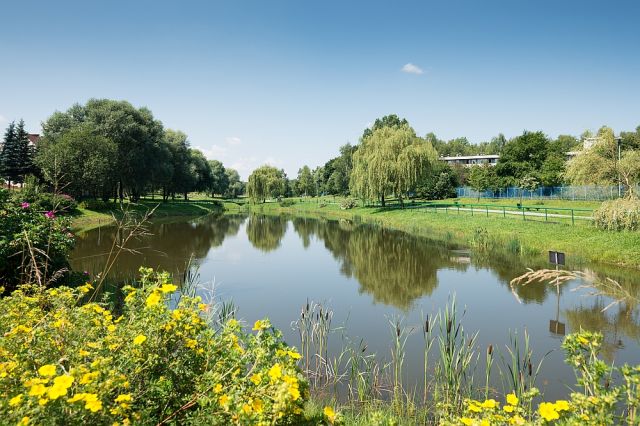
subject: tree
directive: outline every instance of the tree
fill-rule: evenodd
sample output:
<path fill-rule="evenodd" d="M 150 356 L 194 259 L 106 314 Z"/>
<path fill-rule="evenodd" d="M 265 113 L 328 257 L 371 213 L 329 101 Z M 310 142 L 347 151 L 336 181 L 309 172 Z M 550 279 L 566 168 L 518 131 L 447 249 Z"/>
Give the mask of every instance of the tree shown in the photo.
<path fill-rule="evenodd" d="M 298 171 L 297 184 L 298 193 L 307 196 L 311 195 L 315 195 L 315 185 L 311 171 L 308 166 L 305 165 Z"/>
<path fill-rule="evenodd" d="M 616 183 L 618 179 L 617 161 L 618 159 L 617 144 L 615 140 L 613 130 L 607 127 L 603 127 L 598 132 L 598 140 L 590 149 L 582 149 L 579 154 L 568 162 L 566 172 L 566 178 L 574 184 L 581 185 L 595 184 L 596 185 L 612 185 Z"/>
<path fill-rule="evenodd" d="M 443 162 L 436 162 L 433 168 L 422 177 L 416 184 L 416 195 L 422 198 L 431 199 L 444 199 L 456 196 L 456 188 L 458 185 L 457 175 L 447 163 Z"/>
<path fill-rule="evenodd" d="M 200 192 L 207 192 L 214 184 L 214 178 L 210 164 L 202 152 L 196 149 L 190 149 L 190 155 L 191 171 L 195 177 L 193 186 L 190 190 Z M 226 182 L 226 174 L 223 173 L 225 182 Z"/>
<path fill-rule="evenodd" d="M 402 201 L 407 192 L 413 188 L 421 176 L 428 171 L 437 160 L 437 154 L 431 144 L 416 136 L 415 131 L 409 126 L 405 124 L 398 127 L 394 126 L 387 126 L 376 129 L 370 136 L 363 138 L 357 150 L 353 155 L 353 170 L 351 175 L 350 186 L 352 193 L 364 199 L 379 199 L 383 207 L 385 206 L 385 195 L 394 194 Z"/>
<path fill-rule="evenodd" d="M 18 170 L 16 165 L 18 156 L 18 148 L 14 122 L 10 122 L 6 130 L 3 140 L 2 149 L 0 152 L 0 170 L 3 178 L 7 179 L 7 184 L 10 186 L 11 181 L 15 180 L 17 175 Z"/>
<path fill-rule="evenodd" d="M 489 167 L 494 167 L 486 165 L 484 166 L 478 165 L 472 166 L 468 176 L 468 183 L 470 187 L 478 193 L 478 202 L 480 199 L 480 195 L 489 189 L 491 183 L 488 175 Z"/>
<path fill-rule="evenodd" d="M 363 131 L 362 140 L 372 135 L 375 131 L 384 127 L 397 128 L 410 125 L 406 119 L 401 119 L 395 114 L 391 114 L 385 116 L 381 118 L 377 118 L 371 128 L 367 128 Z"/>
<path fill-rule="evenodd" d="M 532 192 L 536 190 L 540 185 L 540 183 L 536 177 L 531 175 L 527 175 L 522 178 L 519 183 L 520 191 L 520 205 L 523 201 L 523 195 L 525 190 Z"/>
<path fill-rule="evenodd" d="M 17 126 L 12 121 L 6 130 L 0 153 L 0 166 L 1 174 L 8 182 L 23 183 L 25 176 L 34 172 L 33 163 L 34 151 L 29 143 L 28 134 L 25 129 L 24 121 L 20 120 Z"/>
<path fill-rule="evenodd" d="M 229 181 L 224 165 L 220 161 L 216 160 L 210 160 L 209 163 L 211 169 L 212 177 L 212 181 L 211 190 L 212 198 L 216 193 L 221 195 L 228 191 Z"/>
<path fill-rule="evenodd" d="M 531 132 L 525 131 L 522 135 L 510 140 L 504 147 L 496 167 L 497 175 L 503 177 L 511 177 L 516 179 L 520 179 L 527 175 L 538 172 L 547 157 L 549 141 L 543 132 Z"/>
<path fill-rule="evenodd" d="M 112 169 L 116 177 L 118 196 L 122 199 L 126 194 L 134 201 L 138 200 L 143 191 L 148 188 L 154 175 L 151 171 L 161 165 L 157 163 L 155 154 L 164 136 L 162 123 L 154 118 L 150 110 L 146 108 L 136 108 L 126 101 L 118 101 L 106 99 L 91 99 L 84 105 L 75 104 L 65 112 L 55 112 L 43 124 L 43 135 L 54 140 L 74 127 L 84 124 L 88 125 L 94 134 L 99 135 L 114 142 L 118 148 L 117 160 L 112 165 Z"/>
<path fill-rule="evenodd" d="M 227 190 L 224 195 L 227 198 L 235 198 L 243 194 L 245 185 L 240 179 L 239 173 L 235 169 L 227 168 L 226 167 L 225 171 L 227 178 L 228 183 Z"/>
<path fill-rule="evenodd" d="M 103 195 L 104 188 L 112 187 L 115 177 L 112 166 L 117 157 L 117 147 L 115 143 L 102 136 L 94 134 L 90 126 L 85 125 L 75 127 L 55 138 L 47 137 L 42 138 L 36 159 L 36 163 L 40 168 L 44 179 L 57 190 L 62 190 L 78 198 L 85 196 L 97 197 Z"/>
<path fill-rule="evenodd" d="M 286 176 L 284 172 L 272 166 L 264 165 L 253 171 L 248 180 L 247 189 L 248 195 L 252 201 L 260 201 L 265 202 L 267 197 L 276 198 L 285 195 L 286 185 Z"/>
<path fill-rule="evenodd" d="M 183 194 L 185 201 L 188 197 L 188 193 L 195 185 L 196 178 L 191 169 L 191 159 L 189 142 L 186 134 L 180 131 L 176 131 L 168 128 L 164 133 L 165 142 L 169 148 L 171 155 L 173 173 L 168 187 L 164 193 L 164 200 L 170 195 L 174 198 L 176 194 Z"/>

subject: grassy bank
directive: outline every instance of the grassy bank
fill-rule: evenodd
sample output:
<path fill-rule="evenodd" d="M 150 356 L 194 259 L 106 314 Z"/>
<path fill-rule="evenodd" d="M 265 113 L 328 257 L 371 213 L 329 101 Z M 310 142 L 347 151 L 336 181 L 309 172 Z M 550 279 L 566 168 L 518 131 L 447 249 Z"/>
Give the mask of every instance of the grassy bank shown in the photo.
<path fill-rule="evenodd" d="M 572 262 L 600 262 L 636 268 L 640 268 L 640 233 L 601 231 L 587 224 L 572 226 L 565 224 L 496 216 L 471 215 L 467 212 L 445 214 L 422 209 L 383 209 L 376 207 L 357 207 L 347 210 L 341 210 L 339 204 L 329 198 L 320 201 L 313 199 L 302 200 L 296 199 L 290 206 L 285 203 L 275 203 L 255 204 L 248 206 L 251 211 L 270 213 L 288 213 L 298 215 L 318 215 L 337 219 L 342 218 L 365 222 L 370 222 L 419 235 L 455 241 L 472 246 L 481 246 L 499 250 L 502 249 L 523 254 L 545 256 L 548 250 L 564 251 Z M 569 202 L 564 201 L 561 207 L 566 207 Z"/>
<path fill-rule="evenodd" d="M 222 212 L 224 209 L 222 202 L 215 200 L 181 201 L 170 201 L 164 202 L 157 200 L 141 200 L 139 203 L 132 203 L 126 202 L 121 206 L 115 202 L 99 210 L 93 210 L 85 208 L 78 208 L 73 215 L 72 226 L 75 232 L 84 231 L 97 227 L 112 223 L 115 215 L 116 218 L 122 216 L 123 210 L 133 212 L 142 215 L 155 208 L 152 219 L 164 219 L 174 217 L 194 217 L 216 212 Z"/>

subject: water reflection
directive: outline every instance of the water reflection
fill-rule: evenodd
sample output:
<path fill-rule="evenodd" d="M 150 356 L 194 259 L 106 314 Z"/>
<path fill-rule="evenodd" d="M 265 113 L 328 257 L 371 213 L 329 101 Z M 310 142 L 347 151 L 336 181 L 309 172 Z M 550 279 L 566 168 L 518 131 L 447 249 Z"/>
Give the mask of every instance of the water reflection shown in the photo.
<path fill-rule="evenodd" d="M 196 260 L 204 258 L 211 248 L 220 246 L 226 237 L 235 236 L 247 217 L 236 215 L 222 215 L 201 217 L 191 220 L 166 223 L 158 222 L 149 224 L 149 235 L 135 240 L 130 246 L 136 253 L 124 252 L 120 254 L 116 266 L 110 272 L 110 281 L 129 280 L 137 276 L 140 266 L 147 266 L 161 269 L 170 272 L 178 279 L 182 276 L 186 265 L 192 257 Z M 77 240 L 71 263 L 72 269 L 80 271 L 90 271 L 93 275 L 103 271 L 105 263 L 111 249 L 123 239 L 122 232 L 113 227 L 103 227 L 89 232 Z"/>
<path fill-rule="evenodd" d="M 505 253 L 479 253 L 453 243 L 414 237 L 404 233 L 348 220 L 335 221 L 260 215 L 223 215 L 171 223 L 155 223 L 150 226 L 151 235 L 135 242 L 135 247 L 141 253 L 122 255 L 110 280 L 128 280 L 136 276 L 139 266 L 144 265 L 172 272 L 178 283 L 191 256 L 200 265 L 201 282 L 221 281 L 222 298 L 233 298 L 248 322 L 268 315 L 294 345 L 297 336 L 286 334 L 290 324 L 307 298 L 330 301 L 330 306 L 349 318 L 348 333 L 365 339 L 372 349 L 388 353 L 388 336 L 380 331 L 386 328 L 386 316 L 401 313 L 416 324 L 420 322 L 420 311 L 430 312 L 443 306 L 450 295 L 456 293 L 461 303 L 468 306 L 470 329 L 479 331 L 484 345 L 505 343 L 510 330 L 528 328 L 537 351 L 558 350 L 563 335 L 583 328 L 603 332 L 605 338 L 604 355 L 617 363 L 637 361 L 640 342 L 640 315 L 637 308 L 627 301 L 603 311 L 618 294 L 610 288 L 600 288 L 600 296 L 586 296 L 587 291 L 574 291 L 582 283 L 575 281 L 563 284 L 558 294 L 553 286 L 543 283 L 516 286 L 514 290 L 522 304 L 511 294 L 510 281 L 530 268 L 537 269 L 550 267 L 544 260 Z M 72 261 L 73 269 L 101 272 L 108 251 L 117 235 L 111 227 L 91 231 L 79 239 Z M 640 297 L 640 278 L 637 272 L 597 265 L 587 265 L 594 276 L 607 276 L 619 282 L 623 293 L 631 294 L 630 300 Z M 559 394 L 564 394 L 564 385 L 574 380 L 566 369 L 560 350 L 555 360 L 549 360 L 546 369 L 558 384 Z M 411 355 L 407 360 L 409 371 L 420 371 L 421 361 Z M 585 265 L 568 264 L 566 269 L 585 270 Z M 417 346 L 412 354 L 421 353 Z"/>

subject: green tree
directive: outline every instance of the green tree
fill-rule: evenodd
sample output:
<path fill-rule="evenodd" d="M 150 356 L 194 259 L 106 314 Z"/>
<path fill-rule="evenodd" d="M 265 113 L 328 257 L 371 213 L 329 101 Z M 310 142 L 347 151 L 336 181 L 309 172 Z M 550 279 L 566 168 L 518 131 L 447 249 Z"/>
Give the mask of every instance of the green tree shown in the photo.
<path fill-rule="evenodd" d="M 300 195 L 311 196 L 315 195 L 315 185 L 311 171 L 309 167 L 305 165 L 298 171 L 297 184 L 297 190 Z"/>
<path fill-rule="evenodd" d="M 49 136 L 41 139 L 36 161 L 46 182 L 53 186 L 55 190 L 67 192 L 77 198 L 85 196 L 95 197 L 102 196 L 104 188 L 112 187 L 115 177 L 113 165 L 117 158 L 117 147 L 115 143 L 100 135 L 96 135 L 88 125 L 74 127 L 55 138 Z"/>
<path fill-rule="evenodd" d="M 530 132 L 526 131 L 521 135 L 511 140 L 505 145 L 503 149 L 496 167 L 497 174 L 501 177 L 509 177 L 518 180 L 527 175 L 538 172 L 547 157 L 549 141 L 547 137 L 541 132 Z"/>
<path fill-rule="evenodd" d="M 210 164 L 202 152 L 196 149 L 190 149 L 190 160 L 191 172 L 194 176 L 194 184 L 191 190 L 198 192 L 205 192 L 209 190 L 214 183 L 214 178 Z M 226 173 L 224 177 L 226 181 Z"/>
<path fill-rule="evenodd" d="M 519 182 L 520 192 L 520 205 L 523 201 L 523 195 L 525 190 L 532 192 L 536 190 L 540 185 L 540 183 L 536 177 L 531 175 L 528 175 L 521 178 Z"/>
<path fill-rule="evenodd" d="M 88 125 L 94 133 L 114 142 L 118 148 L 117 160 L 111 165 L 116 177 L 118 196 L 122 199 L 126 194 L 134 201 L 138 200 L 143 191 L 148 188 L 154 174 L 150 171 L 160 166 L 157 162 L 154 154 L 161 143 L 164 135 L 162 123 L 154 118 L 150 110 L 146 108 L 136 108 L 126 101 L 118 101 L 106 99 L 91 99 L 84 105 L 75 104 L 65 112 L 55 112 L 43 124 L 43 136 L 55 139 L 74 127 L 84 124 Z"/>
<path fill-rule="evenodd" d="M 351 193 L 364 199 L 379 199 L 382 205 L 385 206 L 385 197 L 391 193 L 399 198 L 401 203 L 408 191 L 414 188 L 419 179 L 437 160 L 437 153 L 430 143 L 416 136 L 415 132 L 408 124 L 400 126 L 387 126 L 376 129 L 370 136 L 363 138 L 357 150 L 353 155 L 353 170 L 351 176 L 350 185 Z"/>
<path fill-rule="evenodd" d="M 0 153 L 0 168 L 2 172 L 2 176 L 9 182 L 18 183 L 22 183 L 26 175 L 34 173 L 34 167 L 33 163 L 34 151 L 33 147 L 29 144 L 28 134 L 25 129 L 24 121 L 20 120 L 17 126 L 12 121 L 6 130 Z"/>
<path fill-rule="evenodd" d="M 618 171 L 617 166 L 618 156 L 617 145 L 612 128 L 603 127 L 598 131 L 597 142 L 590 148 L 581 150 L 578 155 L 568 162 L 566 172 L 566 178 L 574 184 L 583 185 L 593 184 L 598 185 L 614 185 L 618 180 Z"/>
<path fill-rule="evenodd" d="M 2 177 L 6 180 L 8 185 L 16 179 L 18 171 L 17 165 L 18 153 L 19 152 L 18 147 L 15 129 L 15 123 L 11 122 L 6 129 L 2 144 L 2 148 L 0 151 L 0 170 Z"/>
<path fill-rule="evenodd" d="M 226 167 L 225 171 L 227 178 L 228 183 L 227 190 L 224 195 L 227 198 L 235 198 L 243 194 L 245 185 L 240 179 L 239 173 L 235 169 L 227 168 Z"/>
<path fill-rule="evenodd" d="M 196 177 L 191 168 L 191 161 L 190 146 L 187 135 L 180 131 L 176 131 L 168 128 L 164 133 L 165 142 L 169 148 L 171 153 L 172 169 L 173 171 L 171 180 L 167 189 L 165 198 L 171 195 L 172 198 L 175 198 L 176 194 L 182 194 L 185 200 L 188 198 L 188 192 L 192 190 L 196 183 Z"/>
<path fill-rule="evenodd" d="M 475 165 L 471 167 L 468 177 L 468 185 L 474 190 L 478 192 L 478 202 L 480 199 L 480 195 L 489 189 L 491 183 L 488 174 L 489 169 L 488 168 L 493 166 L 487 166 Z"/>
<path fill-rule="evenodd" d="M 264 165 L 253 171 L 248 180 L 247 187 L 248 196 L 253 202 L 260 201 L 265 202 L 267 197 L 277 198 L 283 196 L 286 190 L 286 176 L 283 171 L 268 165 Z"/>
<path fill-rule="evenodd" d="M 377 118 L 371 128 L 366 128 L 363 133 L 362 140 L 372 135 L 375 131 L 384 127 L 393 127 L 397 128 L 410 125 L 406 119 L 401 119 L 395 114 L 391 114 L 385 116 L 381 118 Z"/>
<path fill-rule="evenodd" d="M 211 169 L 212 175 L 212 183 L 211 190 L 212 198 L 216 194 L 222 195 L 228 191 L 229 179 L 224 166 L 221 161 L 215 160 L 210 160 L 209 163 Z"/>

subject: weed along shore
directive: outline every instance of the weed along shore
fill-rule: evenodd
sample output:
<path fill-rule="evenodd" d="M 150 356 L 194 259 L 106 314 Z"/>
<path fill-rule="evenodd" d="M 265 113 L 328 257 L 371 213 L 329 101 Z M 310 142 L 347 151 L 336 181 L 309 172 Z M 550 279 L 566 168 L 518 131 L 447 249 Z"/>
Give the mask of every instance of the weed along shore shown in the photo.
<path fill-rule="evenodd" d="M 524 221 L 521 216 L 505 217 L 500 214 L 486 215 L 484 209 L 478 209 L 474 216 L 469 209 L 460 211 L 428 208 L 406 208 L 354 207 L 350 209 L 342 209 L 338 200 L 331 196 L 324 199 L 288 199 L 278 202 L 247 204 L 248 211 L 269 214 L 285 213 L 303 216 L 318 216 L 337 219 L 346 219 L 376 224 L 392 229 L 404 231 L 414 235 L 456 242 L 476 248 L 501 251 L 531 256 L 545 256 L 548 250 L 564 251 L 575 263 L 588 262 L 603 263 L 637 269 L 640 265 L 640 233 L 627 231 L 615 232 L 599 230 L 586 221 L 575 226 L 565 222 L 559 223 L 544 220 L 544 216 L 528 217 Z M 237 211 L 236 205 L 228 207 Z"/>

